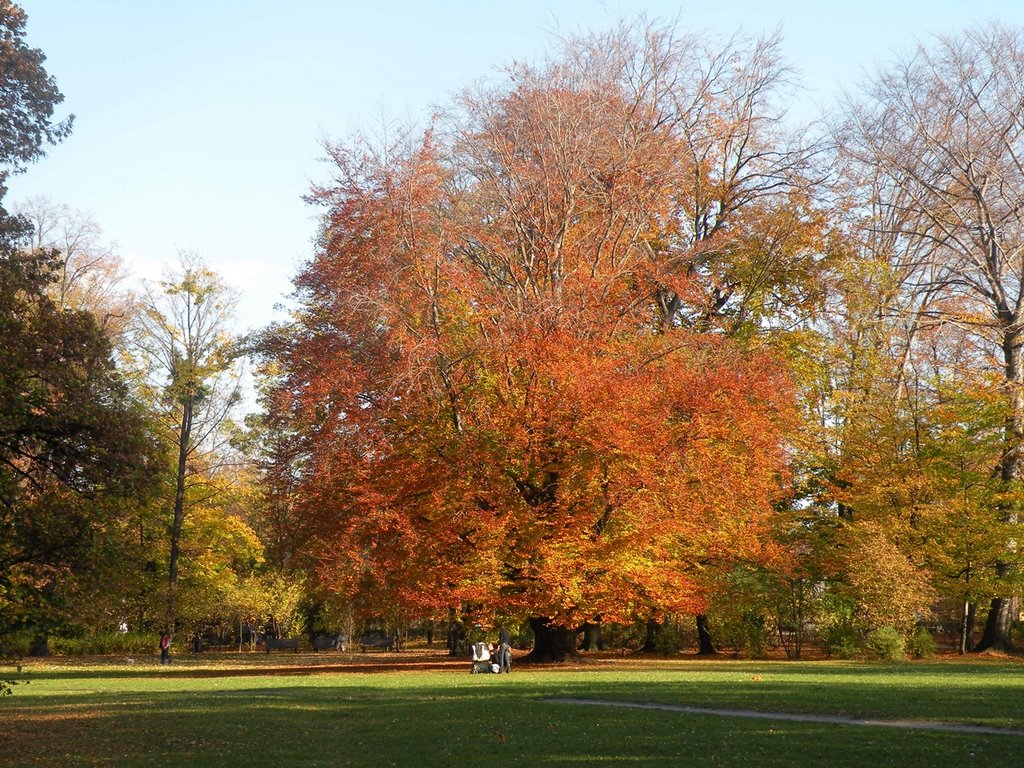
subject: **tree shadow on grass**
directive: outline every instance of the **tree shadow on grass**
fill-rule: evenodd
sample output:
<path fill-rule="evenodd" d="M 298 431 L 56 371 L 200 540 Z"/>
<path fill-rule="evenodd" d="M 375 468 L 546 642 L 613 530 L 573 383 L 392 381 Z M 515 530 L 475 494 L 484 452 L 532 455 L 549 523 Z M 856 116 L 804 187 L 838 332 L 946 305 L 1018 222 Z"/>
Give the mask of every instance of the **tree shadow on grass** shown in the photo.
<path fill-rule="evenodd" d="M 701 763 L 727 766 L 894 765 L 954 764 L 972 753 L 975 761 L 994 761 L 1008 746 L 999 737 L 936 733 L 899 733 L 832 725 L 766 721 L 750 722 L 669 712 L 566 707 L 541 700 L 555 692 L 626 698 L 630 693 L 668 701 L 695 691 L 675 681 L 605 680 L 589 675 L 465 676 L 394 681 L 380 676 L 340 676 L 287 684 L 280 678 L 259 680 L 205 681 L 204 686 L 156 692 L 143 687 L 78 696 L 46 695 L 16 703 L 0 727 L 0 765 L 58 765 L 73 757 L 76 765 L 246 765 L 251 766 L 322 765 L 504 766 L 576 766 L 602 762 L 614 765 L 672 766 Z M 717 697 L 737 681 L 722 681 Z"/>

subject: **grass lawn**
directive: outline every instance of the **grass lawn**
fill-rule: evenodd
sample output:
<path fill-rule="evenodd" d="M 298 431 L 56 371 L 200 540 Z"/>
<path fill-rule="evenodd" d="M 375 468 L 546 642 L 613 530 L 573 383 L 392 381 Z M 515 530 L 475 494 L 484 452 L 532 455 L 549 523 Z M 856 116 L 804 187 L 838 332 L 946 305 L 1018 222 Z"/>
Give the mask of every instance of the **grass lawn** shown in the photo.
<path fill-rule="evenodd" d="M 160 667 L 154 660 L 39 663 L 24 668 L 31 682 L 0 702 L 0 766 L 85 765 L 178 766 L 545 766 L 622 765 L 651 766 L 964 766 L 1013 765 L 1024 752 L 1024 736 L 955 733 L 766 719 L 758 720 L 622 707 L 598 707 L 550 701 L 559 697 L 667 703 L 724 709 L 748 709 L 1024 728 L 1024 664 L 1016 660 L 949 660 L 888 665 L 847 662 L 758 662 L 684 659 L 596 660 L 566 668 L 514 666 L 512 675 L 469 675 L 469 664 L 413 651 L 400 654 L 293 654 L 179 657 L 171 667 Z"/>

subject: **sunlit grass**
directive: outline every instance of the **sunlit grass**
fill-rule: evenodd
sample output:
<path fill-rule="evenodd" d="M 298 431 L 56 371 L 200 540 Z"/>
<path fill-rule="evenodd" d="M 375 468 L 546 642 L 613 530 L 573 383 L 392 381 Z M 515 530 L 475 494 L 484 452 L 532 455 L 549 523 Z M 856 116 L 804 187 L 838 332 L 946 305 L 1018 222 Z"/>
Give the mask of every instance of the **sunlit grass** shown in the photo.
<path fill-rule="evenodd" d="M 1024 729 L 1024 665 L 1007 661 L 944 662 L 927 664 L 875 665 L 844 662 L 604 661 L 567 668 L 515 668 L 512 675 L 470 675 L 468 662 L 409 671 L 389 670 L 395 656 L 246 656 L 183 658 L 169 669 L 148 662 L 33 665 L 27 668 L 31 681 L 0 705 L 0 765 L 183 765 L 540 766 L 615 765 L 848 766 L 992 764 L 1024 749 L 1024 737 L 931 732 L 773 720 L 748 720 L 652 710 L 582 706 L 549 701 L 556 697 L 655 702 L 695 706 L 975 724 Z M 401 656 L 427 667 L 428 658 Z"/>

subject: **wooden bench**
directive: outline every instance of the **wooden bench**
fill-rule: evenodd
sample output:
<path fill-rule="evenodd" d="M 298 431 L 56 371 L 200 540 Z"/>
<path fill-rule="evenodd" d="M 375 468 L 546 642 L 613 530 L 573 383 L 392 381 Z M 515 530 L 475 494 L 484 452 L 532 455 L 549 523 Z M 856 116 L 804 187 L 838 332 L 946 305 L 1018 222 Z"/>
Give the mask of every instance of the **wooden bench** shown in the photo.
<path fill-rule="evenodd" d="M 291 650 L 296 653 L 298 652 L 298 638 L 285 638 L 281 639 L 271 638 L 266 638 L 265 643 L 265 651 L 268 655 L 271 650 Z"/>
<path fill-rule="evenodd" d="M 312 642 L 313 650 L 318 652 L 322 650 L 332 649 L 342 651 L 346 650 L 347 642 L 347 636 L 341 634 L 333 637 L 321 636 L 316 636 Z"/>
<path fill-rule="evenodd" d="M 362 653 L 369 649 L 378 648 L 391 651 L 392 650 L 397 651 L 398 647 L 397 638 L 393 636 L 369 635 L 360 638 L 360 646 Z"/>

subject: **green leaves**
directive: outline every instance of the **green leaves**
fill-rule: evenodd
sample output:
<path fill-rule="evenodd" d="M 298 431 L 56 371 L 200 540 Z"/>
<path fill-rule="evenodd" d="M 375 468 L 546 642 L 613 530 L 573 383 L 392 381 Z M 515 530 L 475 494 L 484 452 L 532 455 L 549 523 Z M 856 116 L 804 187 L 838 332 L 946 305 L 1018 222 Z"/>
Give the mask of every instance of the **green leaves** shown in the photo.
<path fill-rule="evenodd" d="M 40 49 L 28 47 L 24 39 L 26 15 L 22 9 L 9 0 L 1 0 L 0 5 L 0 165 L 6 165 L 16 173 L 27 164 L 40 158 L 45 152 L 44 145 L 57 143 L 70 134 L 73 116 L 55 124 L 52 120 L 55 107 L 64 100 L 54 79 L 43 67 L 45 56 Z M 7 173 L 0 173 L 1 180 Z"/>
<path fill-rule="evenodd" d="M 51 625 L 62 620 L 53 610 L 63 598 L 56 585 L 73 588 L 73 574 L 86 572 L 95 539 L 103 528 L 126 513 L 132 502 L 146 497 L 154 479 L 155 451 L 143 413 L 139 412 L 113 362 L 110 343 L 88 311 L 58 310 L 46 291 L 55 278 L 57 264 L 49 256 L 10 251 L 0 253 L 0 332 L 5 340 L 0 357 L 0 635 L 29 624 Z"/>

